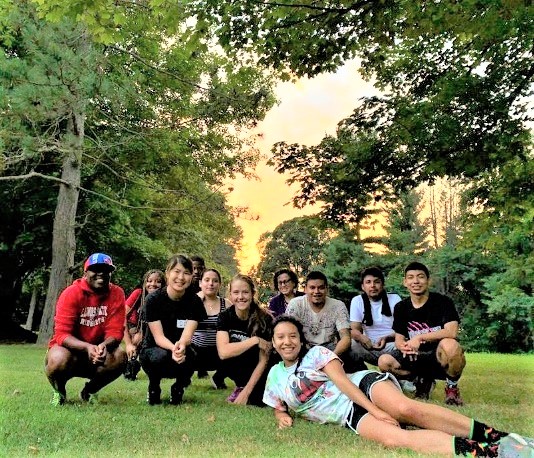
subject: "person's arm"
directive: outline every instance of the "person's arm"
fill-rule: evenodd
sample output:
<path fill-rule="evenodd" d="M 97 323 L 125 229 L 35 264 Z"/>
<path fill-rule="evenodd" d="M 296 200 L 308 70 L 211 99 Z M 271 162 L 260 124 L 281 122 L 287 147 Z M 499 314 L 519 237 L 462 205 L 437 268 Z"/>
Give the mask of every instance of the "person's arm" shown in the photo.
<path fill-rule="evenodd" d="M 445 324 L 443 329 L 438 330 L 425 334 L 420 334 L 413 337 L 405 343 L 414 350 L 418 350 L 422 343 L 433 342 L 438 342 L 445 338 L 449 338 L 456 339 L 458 333 L 459 323 L 456 321 L 452 321 Z"/>
<path fill-rule="evenodd" d="M 123 336 L 123 339 L 125 343 L 125 348 L 127 355 L 128 359 L 133 359 L 136 355 L 136 347 L 133 343 L 130 334 L 127 320 L 125 320 L 125 324 Z"/>
<path fill-rule="evenodd" d="M 340 355 L 350 349 L 351 345 L 351 337 L 349 329 L 342 329 L 338 330 L 340 338 L 338 342 L 337 342 L 336 346 L 333 351 L 337 354 L 335 355 Z"/>
<path fill-rule="evenodd" d="M 347 376 L 343 369 L 341 362 L 337 359 L 334 359 L 329 362 L 321 369 L 337 387 L 340 391 L 344 394 L 353 402 L 364 408 L 366 410 L 378 420 L 387 422 L 399 427 L 399 423 L 387 413 L 383 411 L 370 401 L 365 395 Z"/>
<path fill-rule="evenodd" d="M 264 350 L 260 349 L 258 362 L 247 383 L 243 389 L 239 394 L 235 400 L 234 404 L 246 405 L 249 397 L 257 383 L 263 374 L 267 367 L 268 359 L 268 355 Z"/>
<path fill-rule="evenodd" d="M 363 332 L 363 328 L 362 323 L 358 322 L 351 322 L 351 338 L 360 343 L 363 347 L 367 349 L 372 349 L 373 345 L 372 341 Z"/>
<path fill-rule="evenodd" d="M 230 342 L 229 332 L 218 330 L 216 336 L 216 344 L 218 353 L 221 360 L 222 360 L 238 356 L 257 345 L 261 347 L 262 343 L 269 343 L 257 336 L 252 337 L 240 342 Z"/>
<path fill-rule="evenodd" d="M 165 336 L 161 322 L 160 320 L 156 321 L 148 322 L 148 326 L 151 332 L 155 342 L 158 346 L 164 349 L 172 351 L 174 348 L 174 343 L 172 342 Z"/>
<path fill-rule="evenodd" d="M 274 409 L 274 415 L 277 421 L 278 427 L 280 429 L 282 429 L 293 426 L 293 419 L 289 414 L 288 412 L 279 410 L 278 409 Z"/>
<path fill-rule="evenodd" d="M 392 333 L 385 336 L 380 337 L 377 341 L 371 348 L 379 350 L 383 349 L 388 342 L 394 342 L 395 338 L 395 334 L 393 331 Z"/>
<path fill-rule="evenodd" d="M 174 344 L 172 357 L 174 361 L 180 364 L 185 361 L 186 355 L 186 349 L 191 343 L 192 337 L 198 326 L 198 322 L 194 320 L 187 320 L 185 327 L 179 340 Z"/>

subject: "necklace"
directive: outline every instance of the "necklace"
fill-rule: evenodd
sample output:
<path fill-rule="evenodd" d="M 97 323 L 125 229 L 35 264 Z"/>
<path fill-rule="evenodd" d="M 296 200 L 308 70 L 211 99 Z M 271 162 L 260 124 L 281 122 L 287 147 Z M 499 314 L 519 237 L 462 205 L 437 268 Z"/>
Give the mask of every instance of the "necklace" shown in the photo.
<path fill-rule="evenodd" d="M 311 315 L 310 332 L 312 335 L 317 336 L 319 333 L 322 327 L 322 323 L 323 315 L 322 311 L 318 313 L 313 313 L 315 312 L 311 311 Z"/>

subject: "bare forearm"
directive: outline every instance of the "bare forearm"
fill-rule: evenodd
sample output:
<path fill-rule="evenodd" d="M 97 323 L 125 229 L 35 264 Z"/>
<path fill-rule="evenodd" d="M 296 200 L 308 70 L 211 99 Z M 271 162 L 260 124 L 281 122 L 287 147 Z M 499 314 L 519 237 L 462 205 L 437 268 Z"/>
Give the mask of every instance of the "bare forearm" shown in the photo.
<path fill-rule="evenodd" d="M 255 336 L 251 338 L 241 342 L 236 342 L 220 344 L 217 345 L 218 354 L 221 359 L 226 359 L 238 356 L 242 354 L 251 348 L 252 348 L 258 344 L 258 340 Z"/>
<path fill-rule="evenodd" d="M 338 342 L 336 346 L 333 351 L 338 355 L 338 356 L 349 350 L 351 345 L 351 339 L 347 329 L 345 336 L 344 334 L 341 339 Z"/>
<path fill-rule="evenodd" d="M 63 341 L 62 345 L 67 348 L 75 350 L 83 351 L 87 351 L 91 346 L 92 345 L 87 342 L 83 341 L 71 335 L 67 337 Z"/>

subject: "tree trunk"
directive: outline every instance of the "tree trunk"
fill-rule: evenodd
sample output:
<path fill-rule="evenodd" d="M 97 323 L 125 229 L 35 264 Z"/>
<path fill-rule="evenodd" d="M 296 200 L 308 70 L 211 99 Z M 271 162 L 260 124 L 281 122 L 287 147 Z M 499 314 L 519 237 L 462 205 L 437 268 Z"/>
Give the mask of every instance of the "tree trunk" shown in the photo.
<path fill-rule="evenodd" d="M 53 226 L 52 243 L 52 260 L 50 272 L 50 276 L 44 308 L 39 330 L 38 344 L 46 344 L 53 332 L 55 306 L 60 293 L 72 280 L 72 268 L 74 264 L 74 258 L 76 245 L 75 234 L 76 215 L 79 195 L 79 189 L 81 178 L 81 155 L 84 136 L 84 114 L 80 113 L 73 113 L 69 121 L 65 138 L 66 147 L 62 167 L 62 180 L 68 184 L 60 184 Z"/>
<path fill-rule="evenodd" d="M 32 290 L 32 294 L 28 313 L 26 323 L 23 327 L 25 329 L 30 331 L 32 330 L 33 320 L 37 302 L 39 289 L 38 287 L 34 286 Z"/>

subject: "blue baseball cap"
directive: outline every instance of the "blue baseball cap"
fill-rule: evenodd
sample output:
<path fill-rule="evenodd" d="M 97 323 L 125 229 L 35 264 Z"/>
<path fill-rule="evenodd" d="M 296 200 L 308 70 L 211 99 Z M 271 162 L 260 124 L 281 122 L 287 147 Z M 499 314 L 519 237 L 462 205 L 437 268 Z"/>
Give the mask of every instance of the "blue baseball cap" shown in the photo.
<path fill-rule="evenodd" d="M 88 257 L 84 264 L 84 271 L 87 271 L 91 266 L 98 265 L 103 265 L 107 266 L 110 272 L 114 271 L 115 267 L 113 264 L 112 259 L 109 255 L 102 253 L 94 253 Z"/>

